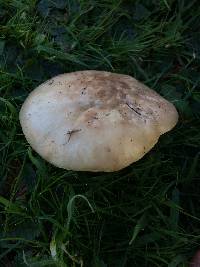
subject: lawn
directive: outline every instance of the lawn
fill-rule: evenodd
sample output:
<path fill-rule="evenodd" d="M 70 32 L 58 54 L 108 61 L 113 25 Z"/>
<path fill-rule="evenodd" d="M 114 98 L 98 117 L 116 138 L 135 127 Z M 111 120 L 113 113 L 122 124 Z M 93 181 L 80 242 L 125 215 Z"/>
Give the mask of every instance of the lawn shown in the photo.
<path fill-rule="evenodd" d="M 198 0 L 39 0 L 0 0 L 0 267 L 38 267 L 42 266 L 63 267 L 186 267 L 192 256 L 200 246 L 200 73 L 200 5 Z M 47 163 L 34 152 L 26 141 L 19 123 L 19 110 L 27 95 L 38 85 L 51 77 L 61 73 L 89 69 L 103 70 L 131 75 L 155 90 L 175 105 L 179 114 L 179 122 L 173 130 L 162 136 L 156 146 L 139 161 L 120 171 L 112 173 L 93 173 L 69 171 L 57 168 Z"/>

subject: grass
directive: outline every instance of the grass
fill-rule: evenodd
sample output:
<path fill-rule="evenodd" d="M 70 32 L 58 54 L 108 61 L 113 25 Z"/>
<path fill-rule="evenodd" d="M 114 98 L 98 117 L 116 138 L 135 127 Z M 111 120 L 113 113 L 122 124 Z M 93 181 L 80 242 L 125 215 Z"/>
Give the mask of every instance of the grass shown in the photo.
<path fill-rule="evenodd" d="M 199 74 L 200 54 L 200 8 L 198 0 L 147 0 L 86 0 L 0 0 L 0 181 L 0 266 L 12 267 L 39 266 L 68 267 L 82 266 L 93 267 L 150 267 L 186 267 L 192 255 L 200 247 L 200 150 L 200 78 Z M 62 170 L 54 167 L 43 160 L 29 147 L 22 133 L 18 116 L 21 105 L 29 93 L 39 84 L 51 77 L 60 73 L 86 69 L 106 70 L 132 75 L 146 84 L 175 104 L 180 116 L 178 125 L 170 132 L 161 137 L 158 144 L 141 160 L 118 172 L 93 174 Z"/>

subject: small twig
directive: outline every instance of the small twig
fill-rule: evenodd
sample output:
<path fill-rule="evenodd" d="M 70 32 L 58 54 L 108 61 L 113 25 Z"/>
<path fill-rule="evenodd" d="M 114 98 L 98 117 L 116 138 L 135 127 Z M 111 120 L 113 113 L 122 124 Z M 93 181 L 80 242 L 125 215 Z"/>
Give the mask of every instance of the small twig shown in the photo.
<path fill-rule="evenodd" d="M 139 115 L 141 115 L 141 113 L 137 110 L 135 109 L 127 103 L 125 104 L 132 110 Z"/>
<path fill-rule="evenodd" d="M 77 132 L 81 131 L 81 129 L 75 129 L 73 130 L 69 130 L 67 133 L 69 136 L 67 143 L 70 141 L 72 134 L 76 133 Z"/>

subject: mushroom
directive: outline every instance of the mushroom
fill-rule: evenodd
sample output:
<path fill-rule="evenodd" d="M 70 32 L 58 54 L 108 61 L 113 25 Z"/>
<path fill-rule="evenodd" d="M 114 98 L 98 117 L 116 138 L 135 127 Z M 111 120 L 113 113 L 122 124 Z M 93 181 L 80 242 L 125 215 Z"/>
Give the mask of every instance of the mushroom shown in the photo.
<path fill-rule="evenodd" d="M 170 130 L 176 125 L 178 118 L 178 114 L 174 106 L 154 91 L 130 76 L 102 71 L 88 70 L 90 71 L 79 71 L 60 75 L 53 78 L 40 85 L 34 90 L 30 94 L 22 106 L 20 113 L 20 121 L 23 132 L 28 142 L 37 153 L 43 158 L 54 165 L 61 168 L 80 171 L 107 172 L 117 171 L 140 159 L 157 143 L 159 136 Z"/>

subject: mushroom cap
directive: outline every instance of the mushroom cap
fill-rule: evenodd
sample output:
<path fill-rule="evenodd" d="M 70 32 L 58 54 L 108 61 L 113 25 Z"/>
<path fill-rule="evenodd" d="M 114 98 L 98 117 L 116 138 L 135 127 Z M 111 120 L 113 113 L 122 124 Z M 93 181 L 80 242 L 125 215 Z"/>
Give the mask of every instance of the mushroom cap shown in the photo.
<path fill-rule="evenodd" d="M 174 106 L 154 91 L 130 76 L 102 71 L 91 71 L 81 71 L 64 74 L 55 77 L 42 84 L 32 91 L 23 104 L 20 113 L 20 121 L 23 132 L 28 142 L 37 153 L 47 161 L 58 167 L 70 170 L 85 171 L 99 171 L 108 172 L 120 170 L 143 157 L 157 142 L 160 135 L 170 130 L 176 125 L 178 118 L 178 114 Z"/>

